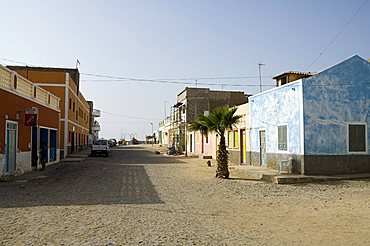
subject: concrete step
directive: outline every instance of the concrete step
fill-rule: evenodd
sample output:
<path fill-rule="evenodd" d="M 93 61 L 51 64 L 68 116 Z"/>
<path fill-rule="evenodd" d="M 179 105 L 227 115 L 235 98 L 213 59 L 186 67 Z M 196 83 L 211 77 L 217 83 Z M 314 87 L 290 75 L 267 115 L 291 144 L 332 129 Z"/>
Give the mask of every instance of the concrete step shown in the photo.
<path fill-rule="evenodd" d="M 277 171 L 273 170 L 267 168 L 250 166 L 242 165 L 236 165 L 234 166 L 229 166 L 230 170 L 232 170 L 239 175 L 247 179 L 256 180 L 261 180 L 264 174 L 272 175 L 276 175 L 277 173 Z"/>
<path fill-rule="evenodd" d="M 326 182 L 330 181 L 343 180 L 370 179 L 370 173 L 366 173 L 364 174 L 349 174 L 345 175 L 325 176 L 310 176 L 306 175 L 286 174 L 281 174 L 277 175 L 269 174 L 265 174 L 261 177 L 261 181 L 262 180 L 276 184 L 288 184 L 309 183 Z"/>

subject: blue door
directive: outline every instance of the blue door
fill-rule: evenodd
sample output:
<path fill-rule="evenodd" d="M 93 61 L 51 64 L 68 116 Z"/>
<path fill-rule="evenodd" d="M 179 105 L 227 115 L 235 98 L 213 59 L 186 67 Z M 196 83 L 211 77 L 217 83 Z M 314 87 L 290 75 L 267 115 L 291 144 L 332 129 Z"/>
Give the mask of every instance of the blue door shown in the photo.
<path fill-rule="evenodd" d="M 50 130 L 50 146 L 49 157 L 49 161 L 56 161 L 56 152 L 57 136 L 57 131 L 55 130 Z"/>
<path fill-rule="evenodd" d="M 14 175 L 16 170 L 16 163 L 17 143 L 17 123 L 11 122 L 7 122 L 6 125 L 6 153 L 5 160 L 6 158 L 5 173 L 7 175 Z"/>
<path fill-rule="evenodd" d="M 36 168 L 38 164 L 38 152 L 37 154 L 38 148 L 38 128 L 35 126 L 33 126 L 32 129 L 32 138 L 31 147 L 32 145 L 31 151 L 32 167 L 34 167 Z"/>
<path fill-rule="evenodd" d="M 40 162 L 43 163 L 47 163 L 48 161 L 48 151 L 49 147 L 48 140 L 49 142 L 48 132 L 49 130 L 44 128 L 40 128 Z"/>

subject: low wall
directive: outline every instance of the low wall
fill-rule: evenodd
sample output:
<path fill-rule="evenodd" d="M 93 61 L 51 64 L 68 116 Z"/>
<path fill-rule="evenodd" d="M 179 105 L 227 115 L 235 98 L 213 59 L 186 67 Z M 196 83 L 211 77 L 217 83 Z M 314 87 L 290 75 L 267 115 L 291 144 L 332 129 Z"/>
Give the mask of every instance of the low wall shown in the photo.
<path fill-rule="evenodd" d="M 15 176 L 21 175 L 25 173 L 33 171 L 31 163 L 31 151 L 27 151 L 29 152 L 18 152 L 16 158 L 16 167 Z M 4 154 L 0 154 L 0 177 L 5 176 L 5 156 Z M 46 163 L 46 166 L 48 166 L 59 162 L 60 158 L 60 151 L 61 150 L 57 149 L 56 157 L 56 161 Z M 40 164 L 38 164 L 37 169 L 41 168 Z"/>
<path fill-rule="evenodd" d="M 229 155 L 229 163 L 233 165 L 239 165 L 241 164 L 240 157 L 240 151 L 238 150 L 232 150 L 228 149 Z"/>
<path fill-rule="evenodd" d="M 294 154 L 276 153 L 267 153 L 266 156 L 266 167 L 277 170 L 279 169 L 279 163 L 283 160 L 287 160 L 291 157 L 293 158 L 292 169 L 293 173 L 303 174 L 302 170 L 303 170 L 302 166 L 303 164 L 302 157 L 303 156 Z M 260 153 L 258 152 L 248 152 L 247 155 L 247 164 L 250 165 L 256 166 L 260 166 Z"/>
<path fill-rule="evenodd" d="M 304 158 L 304 175 L 330 175 L 351 174 L 366 173 L 370 173 L 370 155 L 337 155 L 333 156 L 325 155 L 321 156 L 306 155 Z"/>

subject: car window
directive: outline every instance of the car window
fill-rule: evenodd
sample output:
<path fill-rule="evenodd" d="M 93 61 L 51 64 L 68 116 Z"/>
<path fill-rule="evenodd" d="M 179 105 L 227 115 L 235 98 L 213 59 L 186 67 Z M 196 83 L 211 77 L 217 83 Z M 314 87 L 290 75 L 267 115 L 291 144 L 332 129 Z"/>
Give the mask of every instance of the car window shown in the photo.
<path fill-rule="evenodd" d="M 98 140 L 94 143 L 97 145 L 107 145 L 107 141 L 105 140 Z"/>

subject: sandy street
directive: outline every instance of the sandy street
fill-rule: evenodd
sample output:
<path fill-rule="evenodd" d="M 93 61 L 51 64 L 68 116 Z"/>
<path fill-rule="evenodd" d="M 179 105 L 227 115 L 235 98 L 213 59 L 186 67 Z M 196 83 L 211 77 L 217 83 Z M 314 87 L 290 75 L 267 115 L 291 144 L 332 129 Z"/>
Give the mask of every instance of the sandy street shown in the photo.
<path fill-rule="evenodd" d="M 0 182 L 0 245 L 370 245 L 370 180 L 348 181 L 294 185 L 275 185 L 269 183 L 245 180 L 231 172 L 231 180 L 214 179 L 215 167 L 207 167 L 205 160 L 190 158 L 156 155 L 151 147 L 134 146 L 112 148 L 110 157 L 94 157 L 80 163 L 62 163 L 49 167 L 44 171 L 37 171 L 18 177 L 13 182 Z"/>

